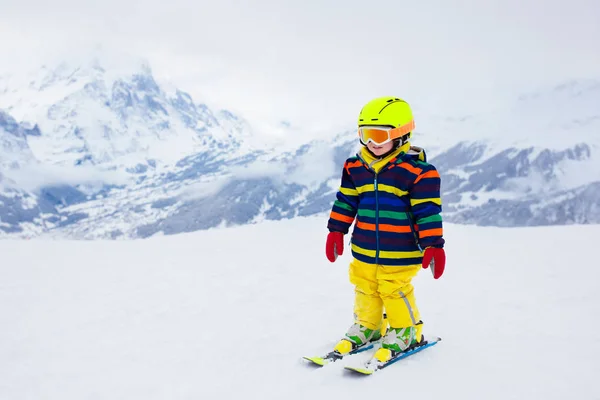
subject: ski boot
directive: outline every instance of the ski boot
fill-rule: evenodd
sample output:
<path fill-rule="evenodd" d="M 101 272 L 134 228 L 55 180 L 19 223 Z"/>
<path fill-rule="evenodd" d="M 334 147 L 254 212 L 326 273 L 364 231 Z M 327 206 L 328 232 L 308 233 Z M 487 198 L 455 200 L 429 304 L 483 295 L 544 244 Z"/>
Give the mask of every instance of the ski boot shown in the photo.
<path fill-rule="evenodd" d="M 355 352 L 359 349 L 380 340 L 382 336 L 379 329 L 375 330 L 367 328 L 355 322 L 349 329 L 344 338 L 339 341 L 334 348 L 333 350 L 341 355 L 346 355 L 352 352 Z"/>
<path fill-rule="evenodd" d="M 387 333 L 383 339 L 381 348 L 377 350 L 374 356 L 378 361 L 383 363 L 388 361 L 399 353 L 404 352 L 425 343 L 422 333 L 423 324 L 420 320 L 415 326 L 400 328 L 396 328 L 390 327 Z"/>

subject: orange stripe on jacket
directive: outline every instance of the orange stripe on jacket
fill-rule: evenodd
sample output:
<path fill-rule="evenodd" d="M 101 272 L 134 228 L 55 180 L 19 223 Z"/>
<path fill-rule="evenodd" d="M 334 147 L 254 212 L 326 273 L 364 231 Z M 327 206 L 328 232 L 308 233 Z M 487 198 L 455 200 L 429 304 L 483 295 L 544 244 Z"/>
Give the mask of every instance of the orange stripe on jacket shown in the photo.
<path fill-rule="evenodd" d="M 345 170 L 350 174 L 349 170 L 350 168 L 362 166 L 364 164 L 359 160 L 355 161 L 346 163 Z"/>
<path fill-rule="evenodd" d="M 414 167 L 408 163 L 401 163 L 403 164 L 398 164 L 399 167 L 403 168 L 416 175 L 420 175 L 423 169 Z"/>
<path fill-rule="evenodd" d="M 332 211 L 330 215 L 330 218 L 340 221 L 348 223 L 352 223 L 354 220 L 354 218 L 335 212 Z"/>
<path fill-rule="evenodd" d="M 440 176 L 437 170 L 431 170 L 419 176 L 415 181 L 415 183 L 419 182 L 421 179 L 428 178 L 440 178 Z"/>
<path fill-rule="evenodd" d="M 431 229 L 420 231 L 419 234 L 420 238 L 430 237 L 435 236 L 443 236 L 443 228 L 437 228 L 435 229 Z"/>
<path fill-rule="evenodd" d="M 407 233 L 411 232 L 410 226 L 399 226 L 388 224 L 379 224 L 379 231 L 390 232 L 403 233 Z M 358 221 L 355 227 L 365 230 L 375 231 L 376 229 L 375 224 L 366 223 Z"/>

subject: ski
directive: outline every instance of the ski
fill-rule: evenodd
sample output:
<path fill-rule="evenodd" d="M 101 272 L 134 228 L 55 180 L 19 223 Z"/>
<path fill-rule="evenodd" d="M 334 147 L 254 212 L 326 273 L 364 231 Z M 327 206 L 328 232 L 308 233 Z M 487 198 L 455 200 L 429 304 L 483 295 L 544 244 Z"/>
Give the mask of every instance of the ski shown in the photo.
<path fill-rule="evenodd" d="M 361 347 L 359 347 L 346 354 L 342 354 L 334 350 L 330 352 L 323 356 L 312 357 L 308 356 L 304 356 L 303 359 L 308 361 L 314 365 L 320 366 L 324 366 L 330 363 L 338 361 L 345 357 L 363 352 L 374 348 L 374 345 L 380 343 L 380 340 L 373 342 L 371 342 Z"/>
<path fill-rule="evenodd" d="M 356 373 L 364 375 L 369 375 L 394 363 L 435 345 L 442 339 L 438 337 L 427 339 L 424 343 L 421 343 L 417 346 L 400 353 L 399 353 L 386 362 L 381 362 L 375 358 L 373 358 L 365 363 L 361 366 L 345 366 L 344 369 Z"/>

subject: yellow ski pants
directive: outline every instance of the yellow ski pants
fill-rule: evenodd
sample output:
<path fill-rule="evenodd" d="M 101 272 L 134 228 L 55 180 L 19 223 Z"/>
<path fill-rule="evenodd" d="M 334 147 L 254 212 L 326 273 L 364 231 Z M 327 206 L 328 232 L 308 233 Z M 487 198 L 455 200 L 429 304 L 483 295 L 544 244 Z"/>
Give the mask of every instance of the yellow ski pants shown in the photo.
<path fill-rule="evenodd" d="M 421 268 L 421 264 L 409 266 L 385 266 L 365 263 L 355 259 L 351 263 L 349 268 L 350 282 L 355 285 L 355 296 L 354 313 L 356 322 L 370 329 L 380 329 L 382 322 L 384 308 L 387 315 L 389 326 L 395 328 L 400 328 L 413 326 L 420 321 L 420 315 L 415 303 L 414 289 L 411 282 Z"/>

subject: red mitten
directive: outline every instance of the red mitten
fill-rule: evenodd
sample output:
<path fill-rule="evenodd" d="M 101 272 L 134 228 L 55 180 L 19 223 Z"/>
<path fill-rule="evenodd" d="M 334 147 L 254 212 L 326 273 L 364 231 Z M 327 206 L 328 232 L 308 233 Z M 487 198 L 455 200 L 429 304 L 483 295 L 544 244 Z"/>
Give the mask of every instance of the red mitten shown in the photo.
<path fill-rule="evenodd" d="M 326 256 L 330 262 L 334 262 L 337 258 L 337 256 L 343 254 L 343 234 L 340 232 L 330 232 L 327 237 L 326 246 Z"/>
<path fill-rule="evenodd" d="M 431 266 L 431 269 L 434 279 L 437 279 L 441 277 L 443 273 L 445 268 L 446 258 L 445 252 L 443 248 L 428 247 L 425 250 L 422 263 L 422 267 L 425 269 Z"/>

